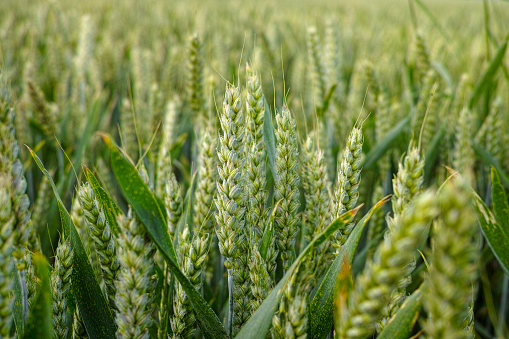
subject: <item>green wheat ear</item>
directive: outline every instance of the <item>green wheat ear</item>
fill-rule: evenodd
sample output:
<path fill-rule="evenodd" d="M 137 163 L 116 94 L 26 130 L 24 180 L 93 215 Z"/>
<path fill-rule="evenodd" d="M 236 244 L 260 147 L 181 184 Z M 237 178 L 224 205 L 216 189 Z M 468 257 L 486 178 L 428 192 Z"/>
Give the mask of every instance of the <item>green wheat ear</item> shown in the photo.
<path fill-rule="evenodd" d="M 72 267 L 73 255 L 69 241 L 62 239 L 61 240 L 57 248 L 54 268 L 51 275 L 51 280 L 53 300 L 53 319 L 54 337 L 61 339 L 67 338 L 68 328 L 67 329 L 68 319 L 68 297 L 70 290 Z"/>
<path fill-rule="evenodd" d="M 276 169 L 275 184 L 275 200 L 280 202 L 277 209 L 275 219 L 276 241 L 281 254 L 284 271 L 288 270 L 292 262 L 292 252 L 298 231 L 299 218 L 297 216 L 297 212 L 300 206 L 298 185 L 300 181 L 298 173 L 298 148 L 296 134 L 296 125 L 286 104 L 276 116 L 277 125 L 276 136 L 276 161 L 275 165 Z"/>
<path fill-rule="evenodd" d="M 348 139 L 347 144 L 343 152 L 341 162 L 338 171 L 337 180 L 333 198 L 331 202 L 331 219 L 334 220 L 347 211 L 351 210 L 356 206 L 359 195 L 358 190 L 361 178 L 360 177 L 361 170 L 360 166 L 363 142 L 363 135 L 360 128 L 354 127 L 351 132 Z M 334 234 L 333 247 L 338 248 L 344 244 L 354 224 L 352 223 L 339 230 Z"/>
<path fill-rule="evenodd" d="M 428 320 L 423 322 L 423 330 L 429 338 L 473 338 L 465 329 L 465 321 L 469 316 L 472 298 L 472 285 L 477 277 L 476 261 L 479 256 L 479 247 L 475 244 L 476 228 L 476 220 L 472 210 L 472 199 L 470 190 L 465 182 L 458 181 L 447 184 L 442 191 L 439 197 L 443 216 L 434 223 L 432 249 L 428 254 L 432 264 L 426 277 L 427 287 L 424 292 L 423 304 L 428 316 Z"/>

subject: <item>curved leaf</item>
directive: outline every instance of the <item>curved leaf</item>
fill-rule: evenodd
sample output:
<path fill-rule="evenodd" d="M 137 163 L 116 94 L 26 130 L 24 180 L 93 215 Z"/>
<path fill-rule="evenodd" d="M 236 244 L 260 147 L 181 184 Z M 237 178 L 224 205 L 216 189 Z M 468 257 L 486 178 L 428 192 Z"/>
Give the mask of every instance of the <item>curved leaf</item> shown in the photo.
<path fill-rule="evenodd" d="M 498 261 L 501 265 L 505 272 L 505 273 L 509 275 L 509 237 L 498 223 L 495 217 L 492 213 L 486 206 L 482 200 L 477 194 L 476 192 L 473 192 L 474 198 L 474 206 L 480 226 L 484 236 Z"/>
<path fill-rule="evenodd" d="M 403 304 L 397 312 L 391 319 L 377 338 L 378 339 L 405 339 L 409 338 L 413 328 L 419 316 L 420 311 L 422 307 L 422 303 L 421 299 L 422 295 L 422 286 L 403 302 Z"/>
<path fill-rule="evenodd" d="M 495 55 L 490 62 L 489 66 L 485 71 L 476 85 L 469 100 L 468 108 L 472 108 L 476 103 L 484 91 L 486 87 L 491 81 L 495 75 L 498 69 L 502 63 L 506 52 L 508 43 L 509 34 L 504 40 L 497 50 Z"/>
<path fill-rule="evenodd" d="M 336 231 L 345 224 L 348 224 L 362 206 L 359 206 L 353 210 L 346 212 L 333 222 L 320 234 L 315 237 L 301 253 L 283 277 L 274 288 L 256 311 L 241 329 L 235 338 L 265 339 L 272 324 L 272 319 L 279 305 L 281 297 L 289 279 L 305 256 L 311 252 L 315 247 L 319 246 Z M 348 240 L 355 238 L 357 233 L 361 233 L 356 226 Z M 345 244 L 339 255 L 347 248 Z"/>
<path fill-rule="evenodd" d="M 328 270 L 317 291 L 309 307 L 308 334 L 309 338 L 325 338 L 333 326 L 333 316 L 334 288 L 337 278 L 344 269 L 350 270 L 352 263 L 362 231 L 370 218 L 376 210 L 382 206 L 388 200 L 388 196 L 380 201 L 359 221 L 346 242 Z"/>
<path fill-rule="evenodd" d="M 52 299 L 50 286 L 49 265 L 41 254 L 34 255 L 34 262 L 40 281 L 39 287 L 31 308 L 23 337 L 28 339 L 51 338 L 53 334 L 52 311 Z"/>
<path fill-rule="evenodd" d="M 68 212 L 65 207 L 59 195 L 56 187 L 51 177 L 39 158 L 30 148 L 28 148 L 37 165 L 48 179 L 53 188 L 56 197 L 62 225 L 63 233 L 64 238 L 70 238 L 73 255 L 73 266 L 71 278 L 71 288 L 88 334 L 91 338 L 115 338 L 116 326 L 107 302 L 98 283 L 95 279 L 95 275 L 91 266 L 84 247 L 77 231 Z"/>
<path fill-rule="evenodd" d="M 121 149 L 115 145 L 109 136 L 103 135 L 103 139 L 110 150 L 111 156 L 111 164 L 113 172 L 122 191 L 124 196 L 144 225 L 151 239 L 157 247 L 165 260 L 172 274 L 182 286 L 194 310 L 200 328 L 204 336 L 208 338 L 227 338 L 226 331 L 215 313 L 178 267 L 175 252 L 167 230 L 167 223 L 158 201 L 145 183 L 139 175 L 133 164 L 121 153 Z"/>

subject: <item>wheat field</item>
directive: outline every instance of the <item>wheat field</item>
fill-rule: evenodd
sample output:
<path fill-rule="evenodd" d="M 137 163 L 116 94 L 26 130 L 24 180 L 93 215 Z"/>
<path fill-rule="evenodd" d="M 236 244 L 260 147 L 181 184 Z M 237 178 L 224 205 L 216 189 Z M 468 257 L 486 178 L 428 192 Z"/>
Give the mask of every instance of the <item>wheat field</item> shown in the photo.
<path fill-rule="evenodd" d="M 402 339 L 509 338 L 509 94 L 509 2 L 489 0 L 287 1 L 239 1 L 89 0 L 7 0 L 0 3 L 0 338 L 357 338 Z"/>

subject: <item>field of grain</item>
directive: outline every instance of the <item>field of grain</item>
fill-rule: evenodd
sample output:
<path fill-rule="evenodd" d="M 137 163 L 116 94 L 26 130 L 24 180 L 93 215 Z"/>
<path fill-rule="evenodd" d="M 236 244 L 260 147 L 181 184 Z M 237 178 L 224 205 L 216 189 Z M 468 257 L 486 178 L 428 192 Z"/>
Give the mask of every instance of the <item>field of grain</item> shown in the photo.
<path fill-rule="evenodd" d="M 366 338 L 509 338 L 509 84 L 509 2 L 488 0 L 288 1 L 262 1 L 8 0 L 0 2 L 0 338 Z"/>

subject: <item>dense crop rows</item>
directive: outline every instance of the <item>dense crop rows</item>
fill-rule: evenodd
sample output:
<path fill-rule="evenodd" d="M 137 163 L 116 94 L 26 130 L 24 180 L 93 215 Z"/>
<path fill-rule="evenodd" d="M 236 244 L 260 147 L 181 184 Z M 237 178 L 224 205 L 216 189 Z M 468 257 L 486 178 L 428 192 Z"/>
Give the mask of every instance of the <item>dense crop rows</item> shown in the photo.
<path fill-rule="evenodd" d="M 248 2 L 87 1 L 1 1 L 0 7 L 0 338 L 306 338 L 504 338 L 509 336 L 509 204 L 505 192 L 509 185 L 509 67 L 507 59 L 509 5 L 502 2 L 395 0 L 384 2 Z"/>

